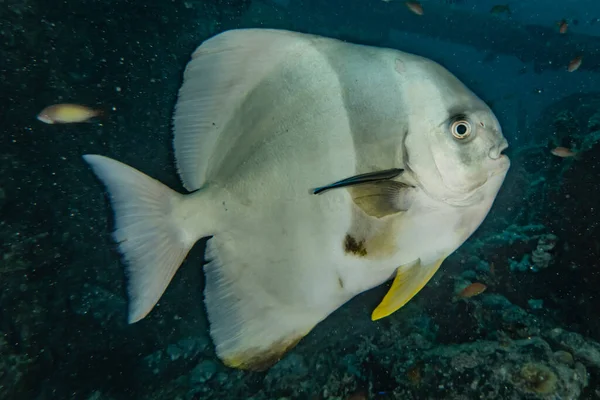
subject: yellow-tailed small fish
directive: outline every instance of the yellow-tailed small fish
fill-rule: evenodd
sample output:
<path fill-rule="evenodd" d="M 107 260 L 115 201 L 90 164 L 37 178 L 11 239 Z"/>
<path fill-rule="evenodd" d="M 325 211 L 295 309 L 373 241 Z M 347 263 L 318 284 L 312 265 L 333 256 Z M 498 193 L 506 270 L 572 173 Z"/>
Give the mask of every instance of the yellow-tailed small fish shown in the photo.
<path fill-rule="evenodd" d="M 102 116 L 103 112 L 100 110 L 77 104 L 62 103 L 49 106 L 43 109 L 37 116 L 38 120 L 47 124 L 63 124 L 88 122 L 94 118 Z"/>

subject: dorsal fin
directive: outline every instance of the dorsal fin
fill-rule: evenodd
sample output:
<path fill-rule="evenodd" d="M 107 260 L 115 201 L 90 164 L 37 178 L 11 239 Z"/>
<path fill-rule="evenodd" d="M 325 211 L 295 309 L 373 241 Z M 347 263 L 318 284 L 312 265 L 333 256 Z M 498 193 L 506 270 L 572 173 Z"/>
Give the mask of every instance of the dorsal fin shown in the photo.
<path fill-rule="evenodd" d="M 233 142 L 235 138 L 243 133 L 244 126 L 230 126 L 241 123 L 234 116 L 249 93 L 299 45 L 309 43 L 312 36 L 281 30 L 253 29 L 242 29 L 224 32 L 206 41 L 197 48 L 186 68 L 174 115 L 174 149 L 178 171 L 185 188 L 191 191 L 199 189 L 207 179 L 207 175 L 213 152 L 219 141 Z"/>

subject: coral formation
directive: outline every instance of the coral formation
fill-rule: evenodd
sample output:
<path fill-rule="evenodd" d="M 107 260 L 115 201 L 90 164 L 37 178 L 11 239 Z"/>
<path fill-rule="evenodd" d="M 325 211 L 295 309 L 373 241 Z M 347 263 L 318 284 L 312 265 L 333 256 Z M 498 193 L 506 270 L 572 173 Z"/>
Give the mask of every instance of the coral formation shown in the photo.
<path fill-rule="evenodd" d="M 524 365 L 520 370 L 518 378 L 524 386 L 525 390 L 544 395 L 552 393 L 556 390 L 557 382 L 556 374 L 548 367 L 542 364 L 530 362 Z"/>
<path fill-rule="evenodd" d="M 555 248 L 558 239 L 556 235 L 549 234 L 538 235 L 538 242 L 536 247 L 531 254 L 525 254 L 519 262 L 512 260 L 509 261 L 511 271 L 516 271 L 521 272 L 530 271 L 537 272 L 546 269 L 550 265 L 553 260 L 553 255 L 551 251 Z"/>
<path fill-rule="evenodd" d="M 549 266 L 553 259 L 553 255 L 551 252 L 556 245 L 558 239 L 556 235 L 550 234 L 546 234 L 539 238 L 538 243 L 536 249 L 532 253 L 531 257 L 533 266 L 532 264 L 531 270 L 535 272 L 545 269 Z"/>

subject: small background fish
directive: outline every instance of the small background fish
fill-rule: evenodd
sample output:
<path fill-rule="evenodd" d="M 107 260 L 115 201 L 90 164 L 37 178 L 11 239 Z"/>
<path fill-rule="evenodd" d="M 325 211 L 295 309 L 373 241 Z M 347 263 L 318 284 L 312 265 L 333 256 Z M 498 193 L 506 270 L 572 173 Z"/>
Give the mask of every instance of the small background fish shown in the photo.
<path fill-rule="evenodd" d="M 474 282 L 476 283 L 472 283 L 466 287 L 461 291 L 459 293 L 457 296 L 460 298 L 470 298 L 478 295 L 484 292 L 487 288 L 488 287 L 484 284 L 479 282 Z"/>
<path fill-rule="evenodd" d="M 573 72 L 575 71 L 581 66 L 582 62 L 582 55 L 575 57 L 569 64 L 567 68 L 569 72 Z"/>
<path fill-rule="evenodd" d="M 566 33 L 568 28 L 568 24 L 566 20 L 563 19 L 563 20 L 557 23 L 557 24 L 559 28 L 559 33 L 564 34 Z"/>
<path fill-rule="evenodd" d="M 422 16 L 424 13 L 422 5 L 419 2 L 415 1 L 407 1 L 405 4 L 409 10 L 413 12 L 414 14 Z"/>
<path fill-rule="evenodd" d="M 554 155 L 563 158 L 569 158 L 573 157 L 577 158 L 578 154 L 578 153 L 568 148 L 564 147 L 557 147 L 553 149 L 552 148 L 551 153 Z"/>
<path fill-rule="evenodd" d="M 89 122 L 93 118 L 99 117 L 104 114 L 101 110 L 95 109 L 83 105 L 75 104 L 63 103 L 49 106 L 45 108 L 37 115 L 37 119 L 42 122 L 49 124 L 63 124 Z"/>

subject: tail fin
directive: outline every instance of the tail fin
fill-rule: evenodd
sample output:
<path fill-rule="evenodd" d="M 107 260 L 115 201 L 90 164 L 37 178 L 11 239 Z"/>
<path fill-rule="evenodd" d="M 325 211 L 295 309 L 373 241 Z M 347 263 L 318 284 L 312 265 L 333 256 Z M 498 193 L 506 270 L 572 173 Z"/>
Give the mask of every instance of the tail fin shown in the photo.
<path fill-rule="evenodd" d="M 127 264 L 129 305 L 128 322 L 133 323 L 145 317 L 158 301 L 196 240 L 185 234 L 173 212 L 181 202 L 184 196 L 131 167 L 112 159 L 98 155 L 83 155 L 84 159 L 93 169 L 96 174 L 106 186 L 109 193 L 115 216 L 115 231 L 113 235 Z"/>

